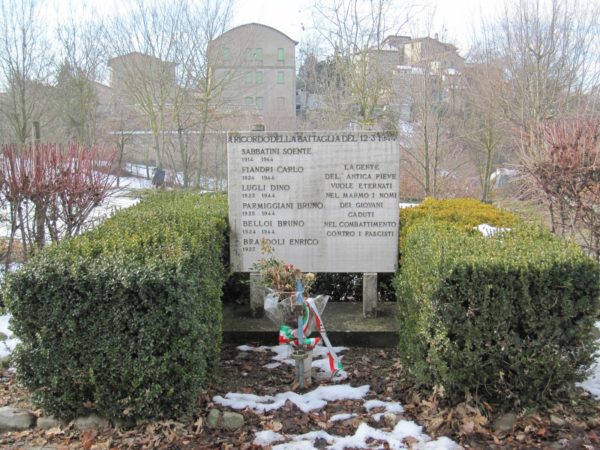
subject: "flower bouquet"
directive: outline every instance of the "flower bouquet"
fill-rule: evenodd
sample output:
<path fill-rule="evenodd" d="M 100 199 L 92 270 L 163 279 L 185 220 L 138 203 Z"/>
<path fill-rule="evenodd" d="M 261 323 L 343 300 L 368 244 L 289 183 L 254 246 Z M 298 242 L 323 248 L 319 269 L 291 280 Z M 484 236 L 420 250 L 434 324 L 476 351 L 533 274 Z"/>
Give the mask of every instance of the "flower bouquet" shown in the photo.
<path fill-rule="evenodd" d="M 252 266 L 252 270 L 260 274 L 262 283 L 269 290 L 264 303 L 265 315 L 280 327 L 284 325 L 294 326 L 298 315 L 296 309 L 298 292 L 297 287 L 299 281 L 302 288 L 301 297 L 307 298 L 316 278 L 313 273 L 303 273 L 300 269 L 273 256 L 273 249 L 265 239 L 261 243 L 261 251 L 264 256 Z M 318 295 L 314 300 L 320 315 L 325 309 L 329 296 Z M 311 331 L 318 331 L 313 322 L 311 327 Z"/>
<path fill-rule="evenodd" d="M 261 251 L 264 256 L 252 266 L 253 270 L 259 273 L 263 284 L 269 291 L 265 298 L 264 305 L 265 315 L 280 327 L 279 344 L 289 344 L 293 348 L 297 366 L 297 380 L 301 389 L 310 384 L 310 376 L 312 356 L 312 349 L 322 341 L 328 349 L 329 366 L 333 378 L 343 367 L 328 338 L 321 317 L 330 296 L 320 295 L 313 298 L 308 295 L 315 280 L 315 275 L 311 273 L 304 273 L 292 264 L 286 263 L 274 257 L 272 248 L 264 238 L 261 242 Z M 310 338 L 311 334 L 317 331 L 322 337 Z"/>

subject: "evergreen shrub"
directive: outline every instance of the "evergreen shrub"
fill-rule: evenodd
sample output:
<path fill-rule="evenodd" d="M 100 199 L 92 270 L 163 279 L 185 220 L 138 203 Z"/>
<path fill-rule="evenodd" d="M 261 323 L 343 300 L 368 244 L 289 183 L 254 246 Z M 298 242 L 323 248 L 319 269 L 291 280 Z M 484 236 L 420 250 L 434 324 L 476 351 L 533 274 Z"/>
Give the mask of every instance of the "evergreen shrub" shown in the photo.
<path fill-rule="evenodd" d="M 196 401 L 197 394 L 218 362 L 221 338 L 221 290 L 226 277 L 222 254 L 226 232 L 226 197 L 176 192 L 162 192 L 151 196 L 134 207 L 119 212 L 91 232 L 49 248 L 35 257 L 19 271 L 7 278 L 5 293 L 9 309 L 13 316 L 12 328 L 21 341 L 14 354 L 18 379 L 32 392 L 33 400 L 50 414 L 66 419 L 94 411 L 111 420 L 146 420 L 179 417 L 190 413 Z"/>
<path fill-rule="evenodd" d="M 416 207 L 403 208 L 400 212 L 400 241 L 401 245 L 411 228 L 425 221 L 430 220 L 447 224 L 465 231 L 471 230 L 481 224 L 487 224 L 496 227 L 510 227 L 515 225 L 518 221 L 517 217 L 511 212 L 493 207 L 493 206 L 474 199 L 465 198 L 445 199 L 436 199 L 428 198 Z"/>
<path fill-rule="evenodd" d="M 555 237 L 546 231 L 522 226 L 489 239 L 477 233 L 459 232 L 442 221 L 428 220 L 412 228 L 405 238 L 401 269 L 395 280 L 399 310 L 400 355 L 407 372 L 419 383 L 427 387 L 442 385 L 451 402 L 463 401 L 467 392 L 482 399 L 508 405 L 547 401 L 562 395 L 573 388 L 576 381 L 580 381 L 593 360 L 595 348 L 593 326 L 600 295 L 599 266 L 575 245 Z"/>

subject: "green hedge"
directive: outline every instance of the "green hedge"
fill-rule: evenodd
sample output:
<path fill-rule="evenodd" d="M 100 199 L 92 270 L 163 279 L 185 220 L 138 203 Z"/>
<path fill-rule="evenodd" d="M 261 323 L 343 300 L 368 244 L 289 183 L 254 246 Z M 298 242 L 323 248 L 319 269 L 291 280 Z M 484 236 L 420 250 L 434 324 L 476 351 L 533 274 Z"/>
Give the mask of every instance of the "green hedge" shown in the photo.
<path fill-rule="evenodd" d="M 221 338 L 221 289 L 227 275 L 221 259 L 226 231 L 226 199 L 222 196 L 175 192 L 153 194 L 136 206 L 118 213 L 93 231 L 48 249 L 33 259 L 21 270 L 6 279 L 6 299 L 13 317 L 13 330 L 22 342 L 14 353 L 18 379 L 32 392 L 34 401 L 51 414 L 67 419 L 94 411 L 111 420 L 142 420 L 175 417 L 190 413 L 200 389 L 218 361 Z"/>
<path fill-rule="evenodd" d="M 405 238 L 412 228 L 428 220 L 434 220 L 462 230 L 470 230 L 481 224 L 487 224 L 496 227 L 511 227 L 519 222 L 518 218 L 511 212 L 499 209 L 474 199 L 465 198 L 445 199 L 436 199 L 428 198 L 416 207 L 403 208 L 400 212 L 400 242 L 402 247 Z"/>
<path fill-rule="evenodd" d="M 594 315 L 599 304 L 600 286 L 598 265 L 575 246 L 538 229 L 522 227 L 493 238 L 449 229 L 447 222 L 429 220 L 413 228 L 406 237 L 400 271 L 395 280 L 399 306 L 400 330 L 400 355 L 405 367 L 414 380 L 428 387 L 442 385 L 451 402 L 462 401 L 467 392 L 487 400 L 505 404 L 543 402 L 561 395 L 574 387 L 574 382 L 581 380 L 592 361 L 595 348 L 593 331 Z"/>

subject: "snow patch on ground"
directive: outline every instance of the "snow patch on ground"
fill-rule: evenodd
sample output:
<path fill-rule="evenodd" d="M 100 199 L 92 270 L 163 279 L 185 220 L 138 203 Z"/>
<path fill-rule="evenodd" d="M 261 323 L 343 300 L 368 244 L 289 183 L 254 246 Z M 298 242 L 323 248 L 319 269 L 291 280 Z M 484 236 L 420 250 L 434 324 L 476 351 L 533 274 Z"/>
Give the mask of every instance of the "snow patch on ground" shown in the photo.
<path fill-rule="evenodd" d="M 582 382 L 576 385 L 586 390 L 590 392 L 596 399 L 600 400 L 600 351 L 596 353 L 596 359 L 591 368 L 590 376 L 586 380 Z M 600 321 L 595 323 L 596 328 L 600 329 Z M 598 339 L 598 344 L 600 347 L 600 339 Z"/>
<path fill-rule="evenodd" d="M 486 237 L 490 237 L 494 236 L 499 233 L 502 233 L 511 231 L 511 229 L 509 228 L 502 228 L 494 227 L 488 224 L 481 224 L 476 227 L 473 228 L 477 230 Z"/>
<path fill-rule="evenodd" d="M 284 435 L 268 430 L 260 431 L 255 434 L 254 444 L 265 446 L 273 445 L 272 449 L 313 449 L 317 440 L 323 440 L 327 442 L 329 449 L 361 448 L 372 448 L 372 439 L 386 444 L 393 449 L 401 449 L 408 448 L 404 443 L 404 438 L 413 438 L 417 443 L 410 448 L 436 450 L 449 450 L 461 448 L 453 441 L 444 437 L 434 441 L 427 435 L 422 432 L 422 427 L 411 421 L 401 420 L 391 432 L 374 428 L 364 423 L 360 424 L 353 436 L 338 436 L 330 434 L 325 431 L 314 431 L 300 435 Z M 302 394 L 291 392 L 286 392 L 271 396 L 259 396 L 251 394 L 227 393 L 225 397 L 216 396 L 212 399 L 217 404 L 239 410 L 248 408 L 258 413 L 265 413 L 282 407 L 289 400 L 304 413 L 323 408 L 330 402 L 341 400 L 363 400 L 371 388 L 367 385 L 355 387 L 348 385 L 330 385 L 320 386 L 312 391 Z M 367 400 L 363 405 L 367 411 L 371 409 L 385 407 L 387 412 L 402 412 L 401 404 L 376 400 Z M 342 413 L 331 417 L 331 421 L 344 420 L 354 417 L 355 414 Z M 281 444 L 276 444 L 283 441 L 288 441 Z"/>
<path fill-rule="evenodd" d="M 351 413 L 342 413 L 331 416 L 329 419 L 330 422 L 342 421 L 350 419 L 357 416 L 357 414 Z"/>
<path fill-rule="evenodd" d="M 283 435 L 270 430 L 256 431 L 253 445 L 270 446 L 274 450 L 315 449 L 316 441 L 325 441 L 330 449 L 361 448 L 372 448 L 375 441 L 392 449 L 405 449 L 409 446 L 403 441 L 409 437 L 413 439 L 412 449 L 431 450 L 451 450 L 461 448 L 455 442 L 445 437 L 432 441 L 430 437 L 422 432 L 422 427 L 411 421 L 401 420 L 391 432 L 374 428 L 365 423 L 360 424 L 353 436 L 336 436 L 322 430 L 314 431 L 300 435 Z M 213 396 L 214 403 L 227 407 L 240 410 L 248 408 L 258 413 L 269 412 L 280 408 L 290 401 L 304 413 L 326 407 L 328 402 L 343 400 L 363 400 L 363 407 L 369 415 L 372 410 L 384 411 L 371 414 L 374 420 L 379 421 L 385 413 L 399 414 L 405 411 L 400 403 L 376 399 L 364 400 L 371 387 L 367 385 L 353 388 L 350 384 L 320 386 L 304 395 L 289 391 L 275 395 L 259 396 L 252 394 L 228 393 L 224 396 Z M 247 345 L 237 346 L 238 350 L 246 352 L 273 352 L 275 362 L 264 367 L 282 363 L 294 365 L 294 360 L 290 358 L 292 349 L 290 345 L 252 347 Z M 313 358 L 325 357 L 324 360 L 313 361 L 313 367 L 321 368 L 317 361 L 327 362 L 327 349 L 318 345 L 313 351 Z M 347 420 L 359 416 L 354 413 L 346 413 L 342 412 L 329 417 L 330 422 Z M 337 353 L 348 349 L 343 347 L 337 347 Z"/>
<path fill-rule="evenodd" d="M 323 431 L 315 431 L 299 435 L 284 435 L 268 430 L 256 432 L 254 445 L 270 446 L 274 450 L 292 450 L 315 449 L 316 440 L 326 441 L 329 449 L 360 448 L 373 448 L 374 443 L 392 449 L 441 450 L 453 450 L 462 448 L 446 436 L 433 440 L 422 431 L 422 427 L 412 421 L 400 420 L 391 432 L 374 428 L 365 423 L 360 424 L 353 436 L 336 436 Z M 273 396 L 261 396 L 231 393 L 213 398 L 213 402 L 236 409 L 248 408 L 260 413 L 274 410 L 282 406 L 289 400 L 304 412 L 323 408 L 330 401 L 346 399 L 363 399 L 369 391 L 369 386 L 354 388 L 349 385 L 321 386 L 313 391 L 303 394 L 287 392 Z M 276 362 L 265 365 L 265 367 L 277 367 L 281 363 L 293 365 L 295 361 L 291 357 L 291 347 L 287 345 L 254 347 L 245 345 L 237 348 L 241 351 L 263 352 L 270 351 L 276 354 L 272 359 Z M 379 422 L 386 412 L 397 414 L 404 412 L 401 403 L 373 399 L 364 401 L 363 406 L 368 414 L 372 409 L 385 410 L 371 415 L 372 419 Z M 590 378 L 578 385 L 592 393 L 596 398 L 600 399 L 600 352 L 598 353 Z M 329 418 L 330 422 L 348 420 L 358 415 L 353 413 L 338 413 Z M 327 349 L 321 346 L 316 346 L 313 358 L 327 355 Z M 321 368 L 317 361 L 313 360 L 313 367 Z M 411 438 L 412 445 L 405 442 L 406 438 Z M 336 351 L 348 350 L 339 346 Z M 600 330 L 600 321 L 595 325 Z"/>
<path fill-rule="evenodd" d="M 372 399 L 374 400 L 369 400 L 364 403 L 364 408 L 368 411 L 375 408 L 385 408 L 385 412 L 400 413 L 404 411 L 403 407 L 397 402 L 387 402 L 376 399 Z"/>
<path fill-rule="evenodd" d="M 269 351 L 275 354 L 272 358 L 272 362 L 263 366 L 268 369 L 274 369 L 282 364 L 286 364 L 291 366 L 295 366 L 295 361 L 292 357 L 293 347 L 287 345 L 267 346 L 263 346 L 255 347 L 247 345 L 241 345 L 236 347 L 239 351 L 248 352 L 264 352 Z M 313 373 L 313 377 L 317 379 L 330 379 L 330 381 L 338 382 L 348 379 L 348 374 L 345 370 L 338 371 L 332 379 L 329 365 L 328 354 L 328 349 L 319 343 L 312 351 L 313 358 L 312 365 L 313 369 L 317 369 L 317 373 Z M 337 355 L 347 350 L 347 347 L 332 347 Z M 340 355 L 340 359 L 344 358 Z"/>
<path fill-rule="evenodd" d="M 260 431 L 255 433 L 254 445 L 266 446 L 278 442 L 284 441 L 285 437 L 282 435 L 271 430 Z"/>
<path fill-rule="evenodd" d="M 13 335 L 9 328 L 10 314 L 0 315 L 0 333 L 2 333 L 8 337 L 6 340 L 0 341 L 0 359 L 9 356 L 14 350 L 16 346 L 20 341 L 16 338 Z"/>
<path fill-rule="evenodd" d="M 399 449 L 405 449 L 409 448 L 403 441 L 408 438 L 412 438 L 417 441 L 409 447 L 413 449 L 428 450 L 452 450 L 461 448 L 458 444 L 446 437 L 442 437 L 434 441 L 427 435 L 422 432 L 422 427 L 411 421 L 400 421 L 391 432 L 373 428 L 365 423 L 360 424 L 353 436 L 336 436 L 323 431 L 315 431 L 299 435 L 290 435 L 286 436 L 270 431 L 257 432 L 253 444 L 265 446 L 272 445 L 272 450 L 313 449 L 317 439 L 324 440 L 328 445 L 327 449 L 338 450 L 349 448 L 373 448 L 374 440 L 388 445 L 384 448 Z M 273 445 L 286 439 L 291 441 L 283 444 Z"/>
<path fill-rule="evenodd" d="M 420 206 L 419 205 L 418 203 L 414 203 L 402 202 L 400 204 L 399 202 L 399 207 L 402 208 L 408 208 Z"/>
<path fill-rule="evenodd" d="M 88 228 L 92 228 L 100 223 L 106 218 L 111 216 L 115 211 L 135 205 L 140 200 L 133 195 L 136 191 L 153 187 L 150 180 L 144 178 L 132 177 L 120 177 L 120 187 L 116 188 L 116 177 L 114 177 L 111 192 L 104 202 L 93 210 L 86 222 Z M 10 225 L 8 220 L 0 220 L 0 237 L 10 237 Z M 9 217 L 9 204 L 4 204 L 0 209 L 0 217 Z M 20 233 L 17 233 L 17 238 L 20 238 Z"/>
<path fill-rule="evenodd" d="M 278 367 L 281 366 L 281 363 L 276 362 L 272 363 L 269 363 L 262 366 L 268 369 L 273 369 Z"/>
<path fill-rule="evenodd" d="M 224 397 L 216 395 L 213 399 L 214 402 L 227 407 L 240 410 L 248 408 L 258 413 L 262 413 L 278 409 L 284 405 L 289 400 L 303 412 L 307 413 L 313 410 L 325 407 L 329 401 L 334 401 L 347 399 L 352 400 L 358 400 L 364 398 L 370 387 L 366 385 L 356 388 L 349 385 L 333 385 L 331 386 L 320 386 L 314 390 L 304 394 L 299 394 L 290 391 L 278 394 L 274 396 L 259 396 L 252 394 L 228 393 Z"/>
<path fill-rule="evenodd" d="M 23 265 L 20 263 L 10 263 L 8 267 L 8 272 L 12 272 L 17 270 Z M 2 282 L 4 275 L 4 271 L 5 267 L 4 264 L 0 264 L 0 282 Z"/>

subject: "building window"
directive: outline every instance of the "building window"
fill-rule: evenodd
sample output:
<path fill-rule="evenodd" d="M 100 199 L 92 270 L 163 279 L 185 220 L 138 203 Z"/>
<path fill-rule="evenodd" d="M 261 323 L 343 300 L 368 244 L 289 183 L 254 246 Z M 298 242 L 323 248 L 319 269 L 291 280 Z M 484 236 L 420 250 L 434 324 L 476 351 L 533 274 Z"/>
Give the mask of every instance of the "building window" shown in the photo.
<path fill-rule="evenodd" d="M 261 48 L 256 48 L 255 55 L 255 60 L 260 61 L 264 60 L 263 59 L 263 49 Z"/>
<path fill-rule="evenodd" d="M 253 76 L 252 72 L 248 71 L 244 74 L 245 83 L 248 84 L 252 84 L 253 82 Z"/>
<path fill-rule="evenodd" d="M 256 108 L 259 110 L 263 110 L 264 108 L 264 101 L 263 97 L 256 97 Z"/>
<path fill-rule="evenodd" d="M 223 53 L 223 60 L 227 61 L 231 60 L 231 52 L 229 48 L 224 48 Z"/>
<path fill-rule="evenodd" d="M 250 48 L 246 48 L 246 50 L 245 57 L 246 61 L 251 61 L 253 58 L 254 54 L 253 49 Z"/>
<path fill-rule="evenodd" d="M 285 97 L 277 97 L 277 109 L 281 111 L 285 109 Z"/>
<path fill-rule="evenodd" d="M 280 84 L 284 84 L 284 71 L 278 71 L 277 74 L 277 83 Z"/>
<path fill-rule="evenodd" d="M 255 75 L 256 83 L 257 84 L 262 84 L 264 81 L 264 72 L 262 71 L 256 71 L 256 77 Z"/>
<path fill-rule="evenodd" d="M 284 49 L 282 48 L 278 48 L 277 51 L 277 61 L 283 62 L 284 60 Z"/>
<path fill-rule="evenodd" d="M 245 104 L 249 106 L 254 104 L 254 100 L 253 97 L 249 96 L 248 96 L 243 100 L 245 100 Z"/>

